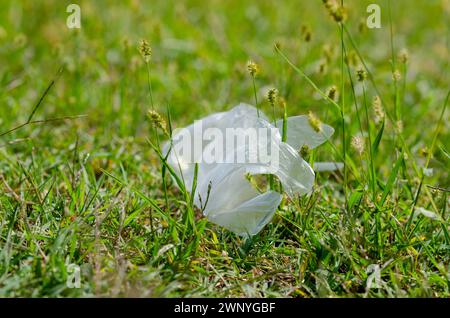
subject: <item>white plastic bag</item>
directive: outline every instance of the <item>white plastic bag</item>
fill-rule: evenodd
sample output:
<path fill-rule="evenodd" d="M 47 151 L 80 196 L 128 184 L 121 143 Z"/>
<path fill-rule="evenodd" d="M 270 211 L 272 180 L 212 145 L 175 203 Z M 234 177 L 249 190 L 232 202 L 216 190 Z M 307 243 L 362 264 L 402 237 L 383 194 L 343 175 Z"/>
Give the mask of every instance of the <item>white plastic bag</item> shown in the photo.
<path fill-rule="evenodd" d="M 203 213 L 212 222 L 218 224 L 239 235 L 245 237 L 257 234 L 271 219 L 281 201 L 282 195 L 274 190 L 260 193 L 252 186 L 246 176 L 260 174 L 273 174 L 278 177 L 289 196 L 308 193 L 312 189 L 314 178 L 314 173 L 309 164 L 300 157 L 298 149 L 305 145 L 314 148 L 327 140 L 335 132 L 332 127 L 322 124 L 320 132 L 316 132 L 310 125 L 307 116 L 297 116 L 288 118 L 287 127 L 287 144 L 281 141 L 282 120 L 277 123 L 277 128 L 271 124 L 265 115 L 261 111 L 259 118 L 255 107 L 242 103 L 229 111 L 210 115 L 183 129 L 174 131 L 171 142 L 166 143 L 163 149 L 165 155 L 169 150 L 168 163 L 185 183 L 186 189 L 192 189 L 194 178 L 195 164 L 198 163 L 198 170 L 196 190 L 194 194 L 194 204 L 200 208 L 208 201 Z M 205 162 L 204 157 L 209 154 L 216 145 L 218 135 L 226 136 L 227 129 L 267 129 L 271 131 L 270 139 L 266 140 L 262 138 L 258 140 L 257 151 L 267 151 L 270 155 L 276 154 L 277 161 L 265 162 L 239 162 L 227 160 L 223 162 Z M 248 155 L 255 150 L 255 146 L 246 143 L 229 146 L 224 141 L 223 150 L 223 156 L 228 159 L 235 158 L 239 155 Z M 203 135 L 208 129 L 216 135 L 216 139 Z M 183 134 L 191 139 L 183 139 Z M 200 122 L 202 130 L 197 129 Z"/>

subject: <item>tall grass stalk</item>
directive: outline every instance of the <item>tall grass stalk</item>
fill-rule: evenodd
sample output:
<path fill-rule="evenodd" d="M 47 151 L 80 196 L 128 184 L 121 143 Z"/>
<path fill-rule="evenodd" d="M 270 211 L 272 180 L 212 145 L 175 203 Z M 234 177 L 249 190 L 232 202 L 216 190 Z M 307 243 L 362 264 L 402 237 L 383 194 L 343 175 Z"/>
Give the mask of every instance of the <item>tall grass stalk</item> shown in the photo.
<path fill-rule="evenodd" d="M 339 23 L 340 34 L 341 56 L 340 66 L 341 72 L 341 105 L 340 109 L 342 130 L 342 147 L 343 157 L 346 158 L 347 156 L 346 152 L 347 152 L 346 140 L 345 119 L 345 82 L 344 59 L 345 51 L 344 46 L 344 37 L 343 22 Z M 348 197 L 347 193 L 348 181 L 347 165 L 345 159 L 343 163 L 344 165 L 343 169 L 344 177 L 344 182 L 343 186 L 344 194 L 345 205 L 345 209 L 348 210 Z M 341 7 L 343 7 L 345 1 L 341 0 Z"/>

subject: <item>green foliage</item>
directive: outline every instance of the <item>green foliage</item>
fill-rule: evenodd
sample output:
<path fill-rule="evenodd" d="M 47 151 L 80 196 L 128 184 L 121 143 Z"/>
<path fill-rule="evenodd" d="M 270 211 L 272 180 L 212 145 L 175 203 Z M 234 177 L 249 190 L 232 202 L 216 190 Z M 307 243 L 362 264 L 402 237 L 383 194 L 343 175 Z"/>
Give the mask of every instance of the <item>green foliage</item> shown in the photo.
<path fill-rule="evenodd" d="M 374 1 L 345 0 L 348 16 L 343 27 L 331 18 L 321 1 L 209 1 L 192 0 L 184 1 L 80 1 L 82 26 L 80 30 L 66 28 L 66 1 L 15 1 L 0 1 L 0 297 L 23 296 L 156 296 L 347 297 L 450 297 L 450 245 L 448 208 L 449 176 L 448 114 L 445 103 L 448 92 L 448 1 L 391 1 L 392 19 L 388 18 L 388 1 L 381 1 L 382 29 L 359 28 L 367 16 L 366 6 Z M 213 112 L 226 110 L 240 102 L 255 103 L 266 113 L 277 112 L 277 118 L 311 112 L 337 130 L 331 141 L 311 153 L 310 159 L 345 162 L 344 171 L 317 173 L 315 190 L 310 195 L 292 199 L 285 197 L 273 221 L 260 234 L 246 241 L 207 221 L 194 205 L 190 191 L 167 163 L 159 148 L 172 130 Z M 81 288 L 67 287 L 71 263 L 81 267 Z M 270 105 L 265 100 L 265 87 L 274 87 L 287 106 Z M 379 265 L 381 282 L 378 288 L 366 289 L 372 265 Z M 370 101 L 378 94 L 386 117 L 378 123 Z M 151 47 L 151 57 L 146 64 L 138 49 L 140 39 L 146 39 Z M 361 136 L 366 143 L 364 153 L 360 154 L 350 147 L 352 136 Z M 256 62 L 260 70 L 254 78 L 248 73 L 247 61 Z M 156 125 L 145 116 L 150 109 L 157 120 L 159 114 L 167 123 Z M 410 52 L 407 64 L 396 56 L 404 46 Z M 362 68 L 368 74 L 362 83 L 356 80 L 356 71 Z M 339 93 L 330 100 L 325 91 L 333 85 Z M 397 68 L 401 76 L 396 82 L 392 77 Z M 308 37 L 302 36 L 302 30 L 308 30 Z"/>

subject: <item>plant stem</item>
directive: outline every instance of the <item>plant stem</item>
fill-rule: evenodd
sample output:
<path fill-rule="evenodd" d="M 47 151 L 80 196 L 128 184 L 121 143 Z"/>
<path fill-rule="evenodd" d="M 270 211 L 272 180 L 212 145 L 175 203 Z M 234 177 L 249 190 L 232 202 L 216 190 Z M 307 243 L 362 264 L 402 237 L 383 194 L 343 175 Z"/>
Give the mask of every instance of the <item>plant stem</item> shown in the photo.
<path fill-rule="evenodd" d="M 340 115 L 341 113 L 342 137 L 343 158 L 346 158 L 346 142 L 345 119 L 345 91 L 344 68 L 344 57 L 345 53 L 344 46 L 344 34 L 343 25 L 344 24 L 340 23 L 340 28 L 341 50 L 341 110 Z M 348 181 L 347 164 L 345 159 L 343 162 L 344 184 L 343 186 L 345 202 L 345 207 L 347 210 L 348 206 L 347 185 Z M 343 7 L 343 0 L 342 0 L 341 4 Z"/>
<path fill-rule="evenodd" d="M 368 144 L 369 154 L 369 175 L 371 179 L 372 197 L 373 202 L 375 202 L 376 198 L 376 177 L 374 165 L 374 160 L 372 150 L 372 141 L 370 127 L 370 123 L 369 119 L 367 103 L 366 94 L 366 89 L 364 83 L 363 84 L 363 90 L 364 106 L 365 114 L 367 125 L 367 129 L 369 145 Z"/>
<path fill-rule="evenodd" d="M 254 93 L 255 105 L 257 109 L 257 114 L 258 118 L 260 117 L 260 113 L 258 104 L 256 88 L 255 77 L 253 74 L 252 77 L 253 89 Z"/>

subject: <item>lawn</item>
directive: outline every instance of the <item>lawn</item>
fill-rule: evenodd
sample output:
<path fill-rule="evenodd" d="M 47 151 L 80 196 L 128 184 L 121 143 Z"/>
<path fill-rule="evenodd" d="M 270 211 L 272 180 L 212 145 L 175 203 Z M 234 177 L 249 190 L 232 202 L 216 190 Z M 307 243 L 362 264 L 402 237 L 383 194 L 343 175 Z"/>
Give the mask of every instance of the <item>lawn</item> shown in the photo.
<path fill-rule="evenodd" d="M 199 1 L 77 1 L 81 15 L 81 28 L 67 27 L 69 1 L 4 1 L 0 1 L 0 297 L 429 297 L 450 297 L 450 248 L 449 191 L 450 151 L 448 119 L 450 1 L 446 0 L 344 0 L 344 9 L 335 11 L 320 1 Z M 319 160 L 345 163 L 341 170 L 317 172 L 312 193 L 291 197 L 285 195 L 272 220 L 261 232 L 247 239 L 209 221 L 193 203 L 189 192 L 178 187 L 157 147 L 169 138 L 147 115 L 150 109 L 159 113 L 167 130 L 184 127 L 209 114 L 228 110 L 242 102 L 255 105 L 256 97 L 259 110 L 282 119 L 284 108 L 289 116 L 308 114 L 336 129 L 332 138 L 317 149 L 302 152 L 302 157 L 312 165 Z M 367 6 L 372 3 L 380 5 L 381 28 L 367 27 Z M 286 107 L 271 106 L 265 95 L 269 88 L 276 88 Z M 147 64 L 138 46 L 145 39 L 152 50 Z M 248 69 L 248 60 L 259 67 L 254 79 Z"/>

